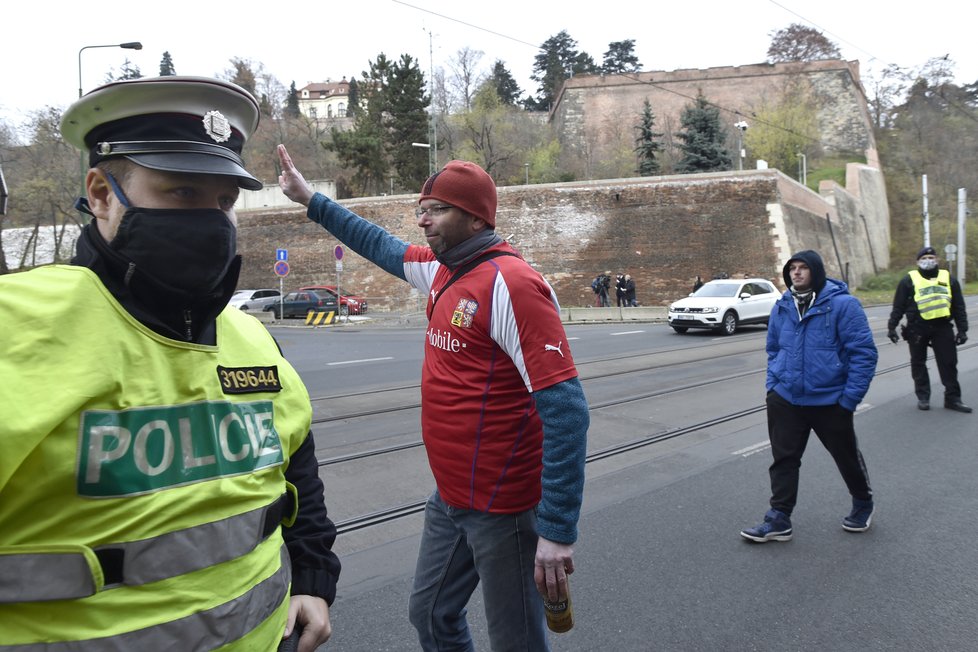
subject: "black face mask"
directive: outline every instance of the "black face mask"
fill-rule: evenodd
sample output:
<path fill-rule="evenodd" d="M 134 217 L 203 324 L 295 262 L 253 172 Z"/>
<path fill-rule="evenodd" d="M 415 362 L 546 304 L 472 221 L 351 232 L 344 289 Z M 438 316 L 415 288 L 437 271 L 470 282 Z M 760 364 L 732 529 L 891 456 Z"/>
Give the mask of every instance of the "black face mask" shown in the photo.
<path fill-rule="evenodd" d="M 199 296 L 213 292 L 220 284 L 236 255 L 236 229 L 224 211 L 217 209 L 195 209 L 183 210 L 131 207 L 125 212 L 116 235 L 108 245 L 131 265 L 127 277 L 137 272 L 148 276 L 160 284 L 187 294 Z"/>

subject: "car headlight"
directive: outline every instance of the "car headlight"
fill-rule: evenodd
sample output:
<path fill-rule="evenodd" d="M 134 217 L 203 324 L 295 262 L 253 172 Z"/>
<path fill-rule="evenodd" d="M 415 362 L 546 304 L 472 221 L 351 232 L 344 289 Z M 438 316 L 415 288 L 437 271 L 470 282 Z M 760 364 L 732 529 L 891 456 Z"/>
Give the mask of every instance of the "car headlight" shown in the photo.
<path fill-rule="evenodd" d="M 702 309 L 702 313 L 706 313 L 710 314 L 719 312 L 719 308 L 711 306 L 712 307 L 705 307 Z"/>

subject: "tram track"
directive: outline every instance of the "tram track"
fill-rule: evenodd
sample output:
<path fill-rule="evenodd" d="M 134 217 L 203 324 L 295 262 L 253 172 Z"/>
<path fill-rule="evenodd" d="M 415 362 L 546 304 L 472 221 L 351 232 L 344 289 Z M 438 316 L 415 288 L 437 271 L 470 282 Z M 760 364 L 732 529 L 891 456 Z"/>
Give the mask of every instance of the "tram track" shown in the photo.
<path fill-rule="evenodd" d="M 586 464 L 611 458 L 750 416 L 767 410 L 764 403 L 706 419 L 698 422 L 644 435 L 634 439 L 595 450 L 586 456 Z M 703 381 L 684 384 L 653 391 L 636 393 L 601 402 L 592 402 L 589 407 L 592 412 L 615 408 L 630 403 L 664 397 L 675 393 L 705 388 L 765 372 L 765 368 L 756 368 Z M 423 512 L 426 500 L 417 500 L 337 521 L 336 525 L 339 534 L 352 532 L 394 521 Z M 424 442 L 417 440 L 411 442 L 368 450 L 319 460 L 320 467 L 335 465 L 382 456 L 422 447 Z M 697 360 L 686 360 L 682 362 L 648 366 L 640 369 L 591 375 L 581 380 L 586 383 L 597 379 L 673 366 L 677 364 L 689 364 Z M 876 377 L 909 368 L 909 361 L 876 370 Z M 958 348 L 964 350 L 972 348 L 978 344 L 970 344 Z M 724 355 L 728 356 L 743 355 L 743 351 Z M 382 409 L 378 414 L 391 411 Z"/>

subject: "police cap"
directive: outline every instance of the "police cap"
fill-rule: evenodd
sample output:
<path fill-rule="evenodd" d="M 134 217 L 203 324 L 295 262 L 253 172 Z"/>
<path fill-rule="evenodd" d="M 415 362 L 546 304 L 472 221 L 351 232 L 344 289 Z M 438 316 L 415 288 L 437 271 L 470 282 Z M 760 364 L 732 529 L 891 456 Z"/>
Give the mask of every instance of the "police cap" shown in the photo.
<path fill-rule="evenodd" d="M 263 184 L 246 170 L 240 155 L 244 144 L 259 125 L 259 106 L 252 95 L 235 84 L 211 78 L 180 76 L 167 76 L 113 82 L 93 90 L 71 105 L 62 118 L 61 131 L 66 141 L 88 153 L 90 166 L 114 157 L 123 157 L 143 167 L 168 172 L 235 176 L 240 187 L 251 190 L 261 189 Z"/>

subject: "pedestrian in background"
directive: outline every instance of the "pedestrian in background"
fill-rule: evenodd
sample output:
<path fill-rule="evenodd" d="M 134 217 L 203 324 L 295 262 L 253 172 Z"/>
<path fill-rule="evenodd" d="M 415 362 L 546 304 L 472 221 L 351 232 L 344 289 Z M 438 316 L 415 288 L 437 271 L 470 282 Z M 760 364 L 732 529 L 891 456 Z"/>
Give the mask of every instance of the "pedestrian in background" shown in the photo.
<path fill-rule="evenodd" d="M 697 275 L 694 283 L 692 291 L 695 293 L 696 291 L 704 285 L 700 275 Z"/>
<path fill-rule="evenodd" d="M 931 389 L 927 366 L 928 346 L 933 349 L 939 375 L 944 388 L 944 408 L 971 414 L 972 408 L 964 404 L 958 379 L 956 346 L 963 345 L 967 340 L 968 323 L 966 307 L 959 282 L 947 270 L 939 268 L 939 261 L 935 248 L 927 246 L 918 251 L 916 268 L 902 278 L 896 289 L 888 325 L 888 337 L 895 345 L 899 340 L 896 329 L 905 314 L 907 319 L 904 334 L 910 352 L 911 374 L 914 382 L 918 410 L 929 410 Z M 958 329 L 955 336 L 954 325 Z"/>
<path fill-rule="evenodd" d="M 327 516 L 311 428 L 312 406 L 302 381 L 259 320 L 227 304 L 236 287 L 242 258 L 237 253 L 235 203 L 241 189 L 260 190 L 263 184 L 244 168 L 240 150 L 259 124 L 259 104 L 245 89 L 218 79 L 169 76 L 110 83 L 84 96 L 66 110 L 60 126 L 65 140 L 88 154 L 89 164 L 79 208 L 94 219 L 83 227 L 71 265 L 52 265 L 0 277 L 0 415 L 0 648 L 23 650 L 271 650 L 301 625 L 298 651 L 311 652 L 331 636 L 328 604 L 333 601 L 340 564 L 331 548 L 337 530 Z"/>
<path fill-rule="evenodd" d="M 634 279 L 630 275 L 626 274 L 624 277 L 625 305 L 631 307 L 637 307 L 638 304 L 636 298 L 636 288 Z"/>
<path fill-rule="evenodd" d="M 549 284 L 495 231 L 497 198 L 494 181 L 482 168 L 470 162 L 452 161 L 423 183 L 416 215 L 429 246 L 410 245 L 311 189 L 280 144 L 281 188 L 290 199 L 308 207 L 307 215 L 355 251 L 388 272 L 410 283 L 428 298 L 426 343 L 422 375 L 422 435 L 437 488 L 428 501 L 409 610 L 422 650 L 473 650 L 465 609 L 473 591 L 481 583 L 492 650 L 548 650 L 541 595 L 554 602 L 567 599 L 567 575 L 574 570 L 573 551 L 583 491 L 588 408 L 560 318 L 556 296 Z"/>
<path fill-rule="evenodd" d="M 619 307 L 624 307 L 628 305 L 626 298 L 625 275 L 621 273 L 616 275 L 615 282 L 616 306 Z"/>
<path fill-rule="evenodd" d="M 772 492 L 769 509 L 759 525 L 740 531 L 743 538 L 759 543 L 790 540 L 793 535 L 791 516 L 797 500 L 801 459 L 813 430 L 835 462 L 852 497 L 852 510 L 843 519 L 843 528 L 850 532 L 864 532 L 870 527 L 874 506 L 867 470 L 854 431 L 854 412 L 868 390 L 876 368 L 878 354 L 865 312 L 857 299 L 849 294 L 846 283 L 826 277 L 823 261 L 817 251 L 807 250 L 793 255 L 783 267 L 783 278 L 788 289 L 772 309 L 767 332 L 767 422 L 773 462 L 769 469 Z"/>

